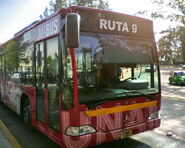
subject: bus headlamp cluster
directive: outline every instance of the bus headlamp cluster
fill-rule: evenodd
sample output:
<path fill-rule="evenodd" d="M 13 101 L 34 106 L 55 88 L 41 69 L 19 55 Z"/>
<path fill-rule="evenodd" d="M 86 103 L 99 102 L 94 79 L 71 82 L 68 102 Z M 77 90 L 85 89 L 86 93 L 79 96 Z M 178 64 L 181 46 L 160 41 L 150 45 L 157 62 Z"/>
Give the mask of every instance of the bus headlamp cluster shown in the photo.
<path fill-rule="evenodd" d="M 149 120 L 157 118 L 160 118 L 160 112 L 159 111 L 151 113 L 149 117 L 148 118 Z"/>
<path fill-rule="evenodd" d="M 92 127 L 88 125 L 84 125 L 86 126 L 75 127 L 71 127 L 67 128 L 66 133 L 68 136 L 82 136 L 80 135 L 90 134 L 96 132 L 96 130 Z"/>

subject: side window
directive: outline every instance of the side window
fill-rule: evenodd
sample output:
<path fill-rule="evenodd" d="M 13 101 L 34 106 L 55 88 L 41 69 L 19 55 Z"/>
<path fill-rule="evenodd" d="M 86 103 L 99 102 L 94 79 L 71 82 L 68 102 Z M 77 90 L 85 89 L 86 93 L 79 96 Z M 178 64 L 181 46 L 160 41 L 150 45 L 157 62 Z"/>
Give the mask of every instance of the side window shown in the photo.
<path fill-rule="evenodd" d="M 6 69 L 6 78 L 9 80 L 21 83 L 28 85 L 32 84 L 32 58 L 33 44 L 29 44 L 29 45 L 25 43 L 24 44 L 20 41 L 22 40 L 16 39 L 18 40 L 13 40 L 7 43 L 4 49 L 5 54 L 6 55 L 1 57 L 0 62 L 1 69 L 7 68 Z"/>
<path fill-rule="evenodd" d="M 39 42 L 41 43 L 37 43 L 36 46 L 37 51 L 36 52 L 36 79 L 37 81 L 36 86 L 39 88 L 44 88 L 44 42 Z"/>
<path fill-rule="evenodd" d="M 54 37 L 54 38 L 49 39 L 46 41 L 47 49 L 47 73 L 48 91 L 48 117 L 49 127 L 50 127 L 58 131 L 59 131 L 59 106 L 58 108 L 59 102 L 58 100 L 59 96 L 59 59 L 58 42 L 58 37 Z"/>
<path fill-rule="evenodd" d="M 23 51 L 23 48 L 20 56 L 19 76 L 20 76 L 21 83 L 23 83 L 27 85 L 29 85 L 33 83 L 33 77 L 32 62 L 32 55 L 34 48 L 32 43 L 31 45 L 27 46 Z"/>
<path fill-rule="evenodd" d="M 58 37 L 57 37 L 47 40 L 47 65 L 48 81 L 48 85 L 52 84 L 56 84 L 59 81 L 57 80 L 59 76 L 59 66 L 57 65 L 59 65 L 58 61 L 59 63 L 58 57 L 59 59 L 58 46 Z"/>
<path fill-rule="evenodd" d="M 2 59 L 3 55 L 0 55 L 0 71 L 1 77 L 3 75 L 2 66 L 3 62 Z"/>
<path fill-rule="evenodd" d="M 1 58 L 2 62 L 1 68 L 2 72 L 2 80 L 5 80 L 6 75 L 5 68 L 5 55 L 3 54 Z"/>
<path fill-rule="evenodd" d="M 73 97 L 74 99 L 73 92 L 73 80 L 72 78 L 73 74 L 72 67 L 72 63 L 71 54 L 69 48 L 66 48 L 64 41 L 64 39 L 62 39 L 62 67 L 63 71 L 62 82 L 62 109 L 64 110 L 68 110 L 72 108 L 73 108 Z"/>
<path fill-rule="evenodd" d="M 5 56 L 3 60 L 5 61 L 4 64 L 6 64 L 2 66 L 5 68 L 6 66 L 6 78 L 9 78 L 15 74 L 16 74 L 17 77 L 19 69 L 20 63 L 20 45 L 17 40 L 13 40 L 9 42 L 8 42 L 5 47 L 4 49 L 5 53 Z"/>
<path fill-rule="evenodd" d="M 0 71 L 2 68 L 2 55 L 0 55 Z"/>
<path fill-rule="evenodd" d="M 35 47 L 35 50 L 33 56 L 35 59 L 34 65 L 36 66 L 35 69 L 35 75 L 36 89 L 36 103 L 37 111 L 36 109 L 37 115 L 37 120 L 40 120 L 41 122 L 45 122 L 46 117 L 45 110 L 44 100 L 45 96 L 44 90 L 45 86 L 45 71 L 44 55 L 45 55 L 44 42 L 42 41 L 43 42 L 36 43 L 34 49 Z"/>
<path fill-rule="evenodd" d="M 2 60 L 2 64 L 1 67 L 2 71 L 5 71 L 5 55 L 2 55 L 2 59 L 0 60 Z"/>

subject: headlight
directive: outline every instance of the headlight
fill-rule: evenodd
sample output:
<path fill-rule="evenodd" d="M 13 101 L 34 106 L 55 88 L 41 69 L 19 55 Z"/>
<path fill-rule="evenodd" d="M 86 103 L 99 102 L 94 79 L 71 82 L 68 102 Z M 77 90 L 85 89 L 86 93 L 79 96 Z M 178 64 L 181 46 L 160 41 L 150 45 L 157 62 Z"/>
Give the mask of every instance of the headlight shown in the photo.
<path fill-rule="evenodd" d="M 160 112 L 159 111 L 151 113 L 149 117 L 148 118 L 149 120 L 157 118 L 160 118 Z"/>
<path fill-rule="evenodd" d="M 79 136 L 87 134 L 90 134 L 96 132 L 96 131 L 93 127 L 86 125 L 85 126 L 75 127 L 71 127 L 67 128 L 66 133 L 68 136 Z"/>

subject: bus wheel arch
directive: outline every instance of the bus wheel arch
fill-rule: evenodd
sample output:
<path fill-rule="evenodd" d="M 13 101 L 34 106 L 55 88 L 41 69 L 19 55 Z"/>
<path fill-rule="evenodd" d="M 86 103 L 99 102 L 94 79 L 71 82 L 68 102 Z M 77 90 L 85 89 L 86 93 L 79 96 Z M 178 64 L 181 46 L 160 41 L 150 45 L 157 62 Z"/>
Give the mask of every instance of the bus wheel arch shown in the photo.
<path fill-rule="evenodd" d="M 26 94 L 23 93 L 21 97 L 21 106 L 20 104 L 21 110 L 21 116 L 25 124 L 30 128 L 32 127 L 32 123 L 31 110 L 31 106 L 29 98 Z"/>

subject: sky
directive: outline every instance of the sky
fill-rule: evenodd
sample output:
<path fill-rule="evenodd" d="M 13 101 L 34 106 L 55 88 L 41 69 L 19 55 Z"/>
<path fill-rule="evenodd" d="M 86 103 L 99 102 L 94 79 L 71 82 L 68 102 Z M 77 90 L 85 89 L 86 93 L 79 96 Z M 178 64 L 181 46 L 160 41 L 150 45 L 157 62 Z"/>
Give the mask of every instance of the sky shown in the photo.
<path fill-rule="evenodd" d="M 49 0 L 0 0 L 0 12 L 1 16 L 0 23 L 0 43 L 2 43 L 8 40 L 13 37 L 14 34 L 25 27 L 30 24 L 34 21 L 39 19 L 40 14 L 42 14 L 45 8 L 49 3 Z"/>
<path fill-rule="evenodd" d="M 33 21 L 41 19 L 39 17 L 43 12 L 46 6 L 48 6 L 50 0 L 0 0 L 0 12 L 1 16 L 0 23 L 0 43 L 2 43 L 10 39 L 14 36 L 14 34 L 33 22 Z M 107 0 L 109 3 L 110 8 L 114 11 L 121 12 L 126 14 L 130 14 L 132 15 L 139 11 L 144 10 L 153 9 L 152 3 L 148 0 Z M 160 22 L 155 22 L 154 20 L 154 32 L 158 33 L 160 31 L 164 28 L 167 26 L 164 23 L 162 26 Z"/>

